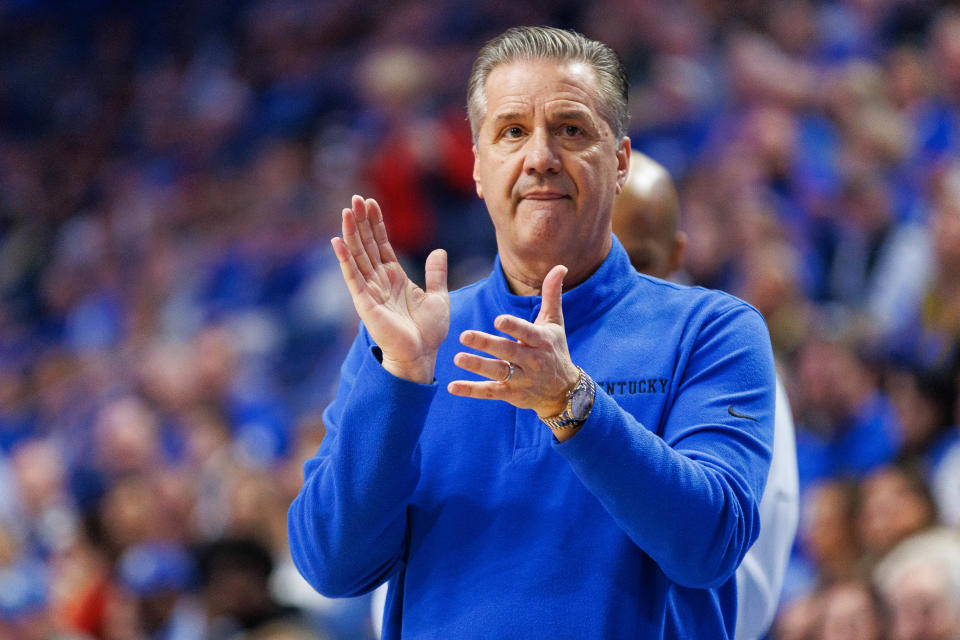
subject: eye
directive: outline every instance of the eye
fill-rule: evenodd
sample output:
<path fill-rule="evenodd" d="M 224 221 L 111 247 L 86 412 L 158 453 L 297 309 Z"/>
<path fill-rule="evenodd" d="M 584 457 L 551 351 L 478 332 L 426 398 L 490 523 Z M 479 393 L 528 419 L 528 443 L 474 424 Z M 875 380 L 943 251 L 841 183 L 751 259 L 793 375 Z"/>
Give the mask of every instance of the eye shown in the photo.
<path fill-rule="evenodd" d="M 514 139 L 521 137 L 523 133 L 523 131 L 520 127 L 516 126 L 512 126 L 505 129 L 504 133 L 504 137 Z"/>
<path fill-rule="evenodd" d="M 567 124 L 569 125 L 564 125 L 561 129 L 561 134 L 566 137 L 576 137 L 582 135 L 582 129 L 575 125 L 571 125 Z"/>

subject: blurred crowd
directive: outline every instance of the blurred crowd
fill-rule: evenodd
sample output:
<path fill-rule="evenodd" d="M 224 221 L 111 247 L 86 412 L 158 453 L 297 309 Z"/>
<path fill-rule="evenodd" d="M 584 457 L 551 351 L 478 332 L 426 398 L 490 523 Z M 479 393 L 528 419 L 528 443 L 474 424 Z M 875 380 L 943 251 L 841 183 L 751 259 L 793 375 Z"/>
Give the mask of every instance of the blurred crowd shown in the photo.
<path fill-rule="evenodd" d="M 689 247 L 684 280 L 738 294 L 764 313 L 795 416 L 802 495 L 800 528 L 773 639 L 960 639 L 960 7 L 922 0 L 603 0 L 542 3 L 490 0 L 284 0 L 112 1 L 0 0 L 0 638 L 136 640 L 373 638 L 368 599 L 329 601 L 312 592 L 293 570 L 286 545 L 285 512 L 301 481 L 301 465 L 324 437 L 322 418 L 358 322 L 328 243 L 353 192 L 380 199 L 394 244 L 418 280 L 426 252 L 439 245 L 450 253 L 452 287 L 489 273 L 495 248 L 492 228 L 474 191 L 464 89 L 472 58 L 485 40 L 515 24 L 571 27 L 613 46 L 627 64 L 632 84 L 630 133 L 635 147 L 667 166 L 678 182 Z"/>

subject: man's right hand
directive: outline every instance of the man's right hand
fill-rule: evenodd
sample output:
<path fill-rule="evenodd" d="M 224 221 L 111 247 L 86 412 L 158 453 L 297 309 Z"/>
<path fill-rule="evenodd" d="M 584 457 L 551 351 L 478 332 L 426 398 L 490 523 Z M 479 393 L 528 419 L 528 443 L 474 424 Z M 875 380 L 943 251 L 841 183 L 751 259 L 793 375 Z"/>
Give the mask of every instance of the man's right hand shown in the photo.
<path fill-rule="evenodd" d="M 354 195 L 351 208 L 345 208 L 342 213 L 342 237 L 334 237 L 331 242 L 356 309 L 367 330 L 382 352 L 382 366 L 397 377 L 424 384 L 432 384 L 438 348 L 448 333 L 450 312 L 447 284 L 447 258 L 445 250 L 436 249 L 427 257 L 425 268 L 425 290 L 420 288 L 406 276 L 389 242 L 380 208 L 377 201 Z"/>

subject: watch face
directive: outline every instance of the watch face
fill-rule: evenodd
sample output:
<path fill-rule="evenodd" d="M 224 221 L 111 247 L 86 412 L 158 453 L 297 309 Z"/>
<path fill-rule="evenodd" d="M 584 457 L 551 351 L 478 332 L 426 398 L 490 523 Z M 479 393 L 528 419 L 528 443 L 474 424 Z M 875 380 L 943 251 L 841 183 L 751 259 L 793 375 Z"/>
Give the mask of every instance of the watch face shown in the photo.
<path fill-rule="evenodd" d="M 592 398 L 587 384 L 581 384 L 575 389 L 571 395 L 570 402 L 571 405 L 570 412 L 575 420 L 583 420 L 588 416 L 592 405 Z"/>

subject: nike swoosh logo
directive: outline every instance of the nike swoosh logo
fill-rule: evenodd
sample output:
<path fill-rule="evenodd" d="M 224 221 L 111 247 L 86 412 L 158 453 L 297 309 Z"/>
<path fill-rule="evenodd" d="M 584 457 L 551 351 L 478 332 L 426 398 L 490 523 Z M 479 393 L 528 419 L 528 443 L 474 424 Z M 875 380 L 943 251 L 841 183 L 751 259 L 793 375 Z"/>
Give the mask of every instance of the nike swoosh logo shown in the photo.
<path fill-rule="evenodd" d="M 728 408 L 728 413 L 732 416 L 739 418 L 751 420 L 758 423 L 758 419 L 752 416 L 740 413 L 734 410 L 733 406 L 731 404 Z"/>

